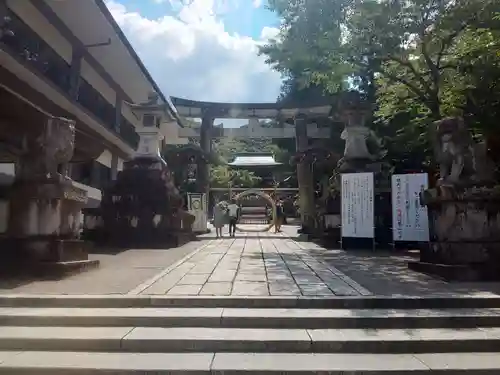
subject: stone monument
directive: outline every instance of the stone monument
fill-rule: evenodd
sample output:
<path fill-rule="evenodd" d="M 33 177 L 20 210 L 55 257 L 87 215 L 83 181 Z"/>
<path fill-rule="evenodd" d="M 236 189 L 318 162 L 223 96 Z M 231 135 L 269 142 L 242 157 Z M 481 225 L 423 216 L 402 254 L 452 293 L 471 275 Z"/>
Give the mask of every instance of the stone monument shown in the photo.
<path fill-rule="evenodd" d="M 165 248 L 175 246 L 179 246 L 193 238 L 192 227 L 194 217 L 183 209 L 184 201 L 176 186 L 170 169 L 160 153 L 160 145 L 163 138 L 159 128 L 163 119 L 164 105 L 158 103 L 158 96 L 151 93 L 148 102 L 131 106 L 135 114 L 143 118 L 143 126 L 135 129 L 140 137 L 138 148 L 132 160 L 125 162 L 123 170 L 118 173 L 116 181 L 104 192 L 100 207 L 94 214 L 93 227 L 86 229 L 87 234 L 96 239 L 112 246 L 123 247 L 156 247 Z"/>
<path fill-rule="evenodd" d="M 74 186 L 68 175 L 68 166 L 74 152 L 75 132 L 75 122 L 64 118 L 49 118 L 35 137 L 24 136 L 23 149 L 16 166 L 16 176 L 9 196 L 9 217 L 7 239 L 11 261 L 20 266 L 27 266 L 32 271 L 43 273 L 47 272 L 53 275 L 98 265 L 97 261 L 88 261 L 87 243 L 79 239 L 81 224 L 81 211 L 87 200 L 86 191 Z"/>
<path fill-rule="evenodd" d="M 439 165 L 440 177 L 435 188 L 424 191 L 421 196 L 421 202 L 428 207 L 431 241 L 428 248 L 421 250 L 420 262 L 410 262 L 409 267 L 416 270 L 441 276 L 450 280 L 479 280 L 498 279 L 500 275 L 500 190 L 494 186 L 494 166 L 487 155 L 485 143 L 475 143 L 462 118 L 456 117 L 443 119 L 434 123 L 433 134 L 434 152 Z"/>

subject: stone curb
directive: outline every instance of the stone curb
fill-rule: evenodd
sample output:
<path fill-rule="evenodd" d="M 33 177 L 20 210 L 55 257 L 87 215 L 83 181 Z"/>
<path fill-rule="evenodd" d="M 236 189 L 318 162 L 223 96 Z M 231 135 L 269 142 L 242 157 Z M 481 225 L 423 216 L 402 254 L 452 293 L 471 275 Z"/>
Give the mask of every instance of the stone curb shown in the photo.
<path fill-rule="evenodd" d="M 248 329 L 202 328 L 115 327 L 111 328 L 93 327 L 0 327 L 0 350 L 13 351 L 78 351 L 97 352 L 101 351 L 118 352 L 154 353 L 177 352 L 243 352 L 256 353 L 260 352 L 277 353 L 372 353 L 384 354 L 463 352 L 491 352 L 500 351 L 500 340 L 498 328 L 473 329 L 460 331 L 439 329 L 423 330 L 415 329 L 410 333 L 405 329 L 374 330 L 368 332 L 362 329 L 334 329 Z"/>
<path fill-rule="evenodd" d="M 500 296 L 494 295 L 482 295 L 472 296 L 468 295 L 446 296 L 439 295 L 422 297 L 418 296 L 396 296 L 392 297 L 378 296 L 312 297 L 299 296 L 281 297 L 265 296 L 261 297 L 229 296 L 163 296 L 141 295 L 0 295 L 0 307 L 56 307 L 79 308 L 92 307 L 96 308 L 159 307 L 214 308 L 218 307 L 225 308 L 304 308 L 327 309 L 354 309 L 369 308 L 373 309 L 386 308 L 408 309 L 425 308 L 491 308 L 500 307 Z"/>
<path fill-rule="evenodd" d="M 457 328 L 500 327 L 500 309 L 453 309 L 433 311 L 428 309 L 405 310 L 389 309 L 356 309 L 352 310 L 338 309 L 251 309 L 217 308 L 173 308 L 152 308 L 130 309 L 80 308 L 76 309 L 60 308 L 22 309 L 16 308 L 4 308 L 0 310 L 0 326 L 23 326 L 111 327 L 200 327 L 215 328 L 219 327 L 230 328 L 283 328 L 324 329 L 329 328 L 342 329 L 376 329 Z"/>
<path fill-rule="evenodd" d="M 416 354 L 333 354 L 309 353 L 95 353 L 67 352 L 27 352 L 11 353 L 1 352 L 3 361 L 0 365 L 0 374 L 17 375 L 86 375 L 90 374 L 151 375 L 262 375 L 311 375 L 315 374 L 342 375 L 376 375 L 393 374 L 401 375 L 448 374 L 466 374 L 498 375 L 500 367 L 499 353 L 462 353 Z"/>

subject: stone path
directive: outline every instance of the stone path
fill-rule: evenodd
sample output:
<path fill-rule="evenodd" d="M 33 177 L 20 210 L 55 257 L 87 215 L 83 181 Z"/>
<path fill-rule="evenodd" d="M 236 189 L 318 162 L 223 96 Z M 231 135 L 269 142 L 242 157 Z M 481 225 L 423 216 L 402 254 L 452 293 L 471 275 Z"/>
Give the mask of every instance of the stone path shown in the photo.
<path fill-rule="evenodd" d="M 60 280 L 34 280 L 22 277 L 6 279 L 0 278 L 0 294 L 63 294 L 84 295 L 125 294 L 132 290 L 142 283 L 148 280 L 195 250 L 212 241 L 210 236 L 205 235 L 200 237 L 198 241 L 194 241 L 177 248 L 165 249 L 128 249 L 118 252 L 103 250 L 89 255 L 90 259 L 100 259 L 100 267 L 83 273 L 73 275 Z"/>
<path fill-rule="evenodd" d="M 395 297 L 400 296 L 440 297 L 461 296 L 473 296 L 500 295 L 500 282 L 449 282 L 407 269 L 407 263 L 418 258 L 418 252 L 407 253 L 389 250 L 363 251 L 358 250 L 348 251 L 332 248 L 326 249 L 314 242 L 296 242 L 309 256 L 319 258 L 324 262 L 335 267 L 340 271 L 369 289 L 374 295 Z M 283 226 L 285 234 L 292 237 L 296 235 L 296 228 L 289 226 Z"/>
<path fill-rule="evenodd" d="M 214 233 L 201 236 L 195 241 L 178 248 L 168 249 L 131 249 L 117 253 L 105 252 L 91 255 L 91 259 L 99 259 L 102 266 L 98 269 L 71 276 L 62 280 L 36 281 L 21 278 L 4 280 L 0 278 L 0 294 L 31 294 L 106 295 L 111 294 L 189 296 L 197 295 L 210 296 L 313 296 L 323 297 L 375 295 L 394 296 L 461 296 L 500 295 L 500 283 L 448 283 L 408 269 L 406 263 L 412 258 L 403 253 L 375 251 L 344 251 L 337 249 L 326 249 L 314 243 L 297 240 L 297 227 L 288 225 L 283 227 L 284 232 L 280 234 L 269 233 L 239 232 L 236 238 L 215 239 Z M 255 229 L 259 226 L 242 226 L 242 229 Z"/>
<path fill-rule="evenodd" d="M 131 294 L 165 295 L 253 296 L 349 296 L 372 295 L 369 291 L 331 265 L 311 255 L 288 236 L 282 234 L 239 232 L 236 238 L 228 238 L 216 240 L 185 259 L 163 273 L 135 289 Z"/>

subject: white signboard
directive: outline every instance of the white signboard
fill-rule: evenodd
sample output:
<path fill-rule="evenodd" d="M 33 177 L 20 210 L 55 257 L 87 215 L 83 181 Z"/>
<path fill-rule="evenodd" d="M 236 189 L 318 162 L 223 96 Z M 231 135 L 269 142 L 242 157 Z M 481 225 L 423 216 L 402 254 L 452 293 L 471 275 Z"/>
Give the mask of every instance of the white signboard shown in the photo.
<path fill-rule="evenodd" d="M 425 172 L 416 174 L 400 174 L 392 176 L 392 201 L 393 241 L 409 241 L 424 242 L 429 241 L 429 229 L 427 208 L 420 205 L 420 192 L 428 188 L 428 175 Z"/>
<path fill-rule="evenodd" d="M 208 214 L 207 213 L 207 194 L 195 193 L 188 193 L 188 212 L 196 217 L 192 227 L 193 232 L 205 232 L 207 229 Z"/>
<path fill-rule="evenodd" d="M 365 238 L 374 238 L 374 180 L 373 173 L 351 173 L 349 174 L 342 174 L 341 178 L 342 184 L 341 190 L 342 196 L 341 203 L 342 207 L 341 220 L 341 226 L 342 237 Z"/>

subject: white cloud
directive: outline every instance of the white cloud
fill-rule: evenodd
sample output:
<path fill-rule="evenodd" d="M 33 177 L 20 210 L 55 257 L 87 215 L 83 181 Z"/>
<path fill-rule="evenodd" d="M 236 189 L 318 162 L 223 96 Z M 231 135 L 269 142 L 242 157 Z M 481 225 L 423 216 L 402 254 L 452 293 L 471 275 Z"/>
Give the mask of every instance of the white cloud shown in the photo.
<path fill-rule="evenodd" d="M 109 0 L 107 4 L 111 12 L 165 94 L 198 100 L 238 102 L 265 102 L 274 101 L 278 95 L 281 80 L 279 74 L 272 71 L 264 62 L 265 58 L 257 55 L 257 46 L 271 35 L 275 35 L 272 28 L 265 28 L 259 40 L 239 35 L 233 35 L 225 31 L 224 25 L 217 16 L 222 12 L 227 11 L 228 1 L 202 0 L 192 0 L 182 3 L 178 0 L 170 0 L 171 4 L 175 2 L 179 6 L 176 16 L 166 16 L 156 19 L 148 19 L 135 12 L 130 12 L 122 5 L 113 0 Z"/>
<path fill-rule="evenodd" d="M 256 8 L 258 8 L 262 6 L 263 1 L 261 0 L 253 0 L 253 6 Z"/>
<path fill-rule="evenodd" d="M 260 34 L 261 39 L 265 40 L 269 40 L 278 39 L 279 33 L 279 29 L 274 27 L 264 27 L 261 32 L 261 36 Z"/>

